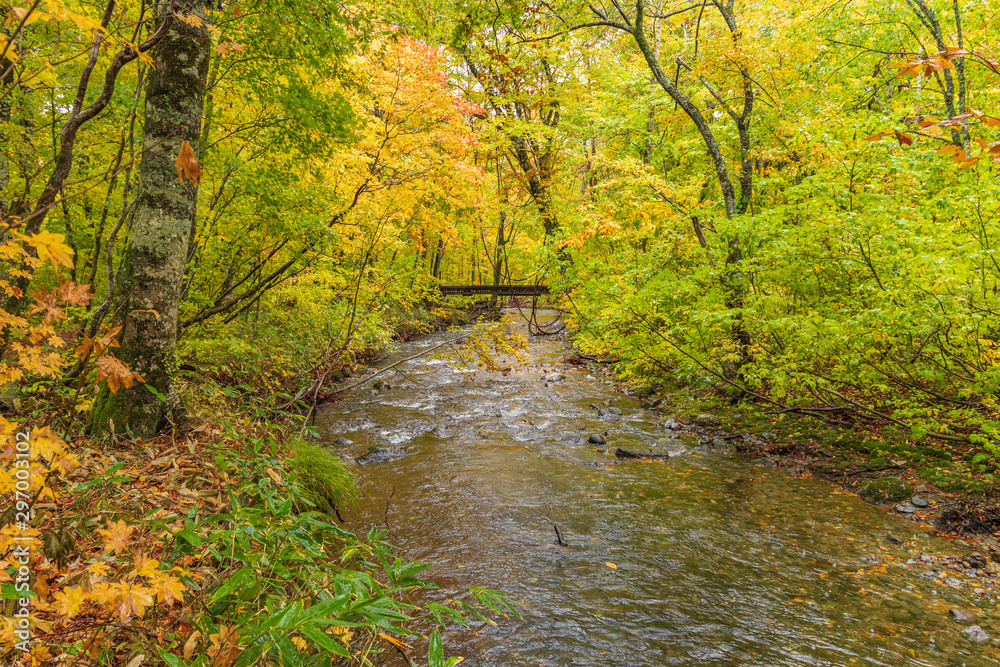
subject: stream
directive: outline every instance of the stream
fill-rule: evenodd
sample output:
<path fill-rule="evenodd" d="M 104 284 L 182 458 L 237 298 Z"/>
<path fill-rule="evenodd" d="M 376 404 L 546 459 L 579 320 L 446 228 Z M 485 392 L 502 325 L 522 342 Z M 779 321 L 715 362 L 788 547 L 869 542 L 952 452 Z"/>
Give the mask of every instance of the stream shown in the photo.
<path fill-rule="evenodd" d="M 434 563 L 422 576 L 454 594 L 476 584 L 503 590 L 523 604 L 522 617 L 445 633 L 446 655 L 463 655 L 472 667 L 719 665 L 997 665 L 1000 651 L 989 643 L 975 643 L 949 615 L 950 608 L 969 610 L 996 645 L 1000 630 L 998 601 L 976 592 L 969 576 L 944 582 L 920 556 L 962 553 L 952 541 L 930 536 L 926 526 L 890 514 L 820 480 L 793 478 L 737 454 L 700 447 L 693 436 L 668 431 L 662 425 L 671 412 L 646 411 L 592 371 L 562 363 L 572 350 L 559 336 L 530 339 L 530 365 L 516 364 L 508 376 L 461 368 L 432 355 L 411 360 L 377 378 L 390 385 L 368 383 L 318 412 L 317 427 L 346 460 L 369 461 L 351 466 L 361 489 L 361 502 L 348 513 L 348 528 L 364 533 L 373 524 L 390 527 L 390 539 L 404 558 Z M 453 338 L 455 333 L 435 333 L 401 345 L 376 366 L 385 367 Z M 664 462 L 615 460 L 614 448 L 669 453 Z M 584 441 L 590 434 L 607 432 L 607 454 Z M 611 404 L 624 414 L 600 416 L 593 407 Z M 568 547 L 557 546 L 553 524 L 558 523 Z M 566 379 L 547 383 L 540 378 L 556 370 Z"/>

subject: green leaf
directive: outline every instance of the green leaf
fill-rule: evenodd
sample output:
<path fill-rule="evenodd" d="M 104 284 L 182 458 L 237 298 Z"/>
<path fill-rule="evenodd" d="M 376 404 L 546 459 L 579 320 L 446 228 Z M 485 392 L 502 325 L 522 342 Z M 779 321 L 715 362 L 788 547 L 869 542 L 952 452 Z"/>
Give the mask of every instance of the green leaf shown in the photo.
<path fill-rule="evenodd" d="M 445 667 L 443 644 L 439 631 L 436 627 L 430 638 L 428 654 L 428 667 Z"/>

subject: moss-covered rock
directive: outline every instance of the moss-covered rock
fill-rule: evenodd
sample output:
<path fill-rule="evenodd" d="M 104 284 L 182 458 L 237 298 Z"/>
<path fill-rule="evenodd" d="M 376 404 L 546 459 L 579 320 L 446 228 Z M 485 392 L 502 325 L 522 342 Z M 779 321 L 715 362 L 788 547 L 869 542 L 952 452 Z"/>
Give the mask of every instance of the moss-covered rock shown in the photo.
<path fill-rule="evenodd" d="M 908 482 L 896 477 L 885 477 L 868 482 L 859 489 L 859 495 L 863 500 L 875 504 L 882 504 L 902 501 L 908 499 L 912 494 L 912 487 Z"/>

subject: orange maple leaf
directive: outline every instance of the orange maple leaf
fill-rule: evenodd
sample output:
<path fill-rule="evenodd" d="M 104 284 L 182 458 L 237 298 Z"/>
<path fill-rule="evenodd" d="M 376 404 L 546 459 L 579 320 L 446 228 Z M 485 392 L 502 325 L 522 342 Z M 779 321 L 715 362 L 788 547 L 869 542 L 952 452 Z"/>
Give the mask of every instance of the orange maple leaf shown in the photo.
<path fill-rule="evenodd" d="M 132 387 L 135 380 L 142 382 L 143 378 L 138 374 L 133 372 L 129 369 L 128 365 L 122 362 L 112 355 L 108 355 L 100 358 L 97 363 L 98 368 L 97 383 L 107 378 L 108 386 L 112 393 L 116 393 L 121 386 L 128 388 Z"/>
<path fill-rule="evenodd" d="M 180 183 L 183 184 L 185 175 L 192 184 L 197 187 L 202 171 L 192 147 L 187 141 L 184 141 L 178 154 L 176 162 L 176 167 Z"/>
<path fill-rule="evenodd" d="M 79 285 L 70 280 L 61 280 L 57 291 L 61 299 L 68 305 L 86 305 L 95 295 L 88 292 L 89 285 Z"/>
<path fill-rule="evenodd" d="M 130 538 L 134 530 L 134 526 L 128 526 L 122 519 L 116 522 L 109 524 L 109 530 L 100 529 L 96 532 L 102 536 L 106 550 L 117 552 L 127 550 L 130 545 Z"/>
<path fill-rule="evenodd" d="M 229 626 L 221 625 L 218 633 L 210 634 L 209 638 L 211 645 L 207 650 L 207 655 L 212 658 L 211 667 L 227 667 L 232 664 L 241 652 L 238 646 L 238 632 L 235 626 Z"/>
<path fill-rule="evenodd" d="M 142 586 L 120 584 L 117 598 L 115 602 L 115 610 L 119 616 L 123 621 L 127 621 L 133 617 L 142 617 L 146 608 L 152 604 L 154 598 L 149 594 L 150 590 Z"/>
<path fill-rule="evenodd" d="M 176 602 L 182 601 L 186 588 L 178 578 L 171 576 L 167 576 L 154 583 L 154 589 L 156 593 L 157 600 L 169 604 Z"/>

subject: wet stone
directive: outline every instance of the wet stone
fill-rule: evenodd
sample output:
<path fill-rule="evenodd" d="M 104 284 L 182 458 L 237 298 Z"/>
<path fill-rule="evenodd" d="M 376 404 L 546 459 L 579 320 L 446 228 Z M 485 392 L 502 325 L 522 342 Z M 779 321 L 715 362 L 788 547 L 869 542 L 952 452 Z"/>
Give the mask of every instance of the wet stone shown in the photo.
<path fill-rule="evenodd" d="M 564 380 L 566 376 L 560 373 L 553 372 L 545 375 L 542 378 L 543 381 L 551 383 L 558 382 Z"/>
<path fill-rule="evenodd" d="M 670 430 L 677 430 L 681 428 L 681 424 L 672 418 L 667 420 L 667 421 L 663 423 L 663 428 Z"/>
<path fill-rule="evenodd" d="M 954 621 L 961 624 L 969 623 L 975 621 L 975 616 L 971 612 L 957 608 L 953 608 L 949 610 L 949 617 Z"/>
<path fill-rule="evenodd" d="M 357 463 L 362 464 L 375 464 L 387 462 L 399 457 L 399 453 L 397 449 L 386 447 L 374 446 L 363 455 L 357 459 Z"/>
<path fill-rule="evenodd" d="M 588 438 L 589 443 L 597 445 L 601 445 L 606 443 L 606 439 L 600 434 L 591 434 Z"/>
<path fill-rule="evenodd" d="M 929 506 L 929 502 L 917 495 L 915 495 L 910 499 L 910 503 L 914 506 L 918 508 L 924 508 Z"/>
<path fill-rule="evenodd" d="M 990 635 L 979 626 L 973 625 L 963 630 L 962 635 L 972 642 L 980 645 L 988 643 L 990 640 Z"/>
<path fill-rule="evenodd" d="M 339 437 L 334 440 L 334 444 L 339 445 L 349 445 L 354 442 L 344 437 Z"/>
<path fill-rule="evenodd" d="M 916 512 L 916 508 L 908 502 L 896 505 L 896 511 L 901 513 L 908 514 L 912 514 Z"/>
<path fill-rule="evenodd" d="M 947 577 L 944 581 L 947 585 L 955 587 L 961 587 L 963 582 L 953 577 Z"/>

